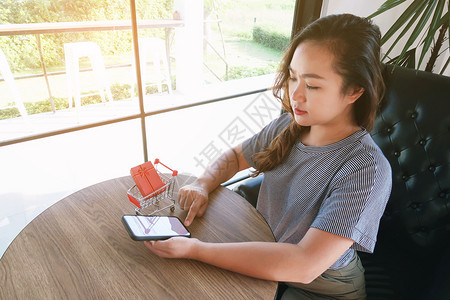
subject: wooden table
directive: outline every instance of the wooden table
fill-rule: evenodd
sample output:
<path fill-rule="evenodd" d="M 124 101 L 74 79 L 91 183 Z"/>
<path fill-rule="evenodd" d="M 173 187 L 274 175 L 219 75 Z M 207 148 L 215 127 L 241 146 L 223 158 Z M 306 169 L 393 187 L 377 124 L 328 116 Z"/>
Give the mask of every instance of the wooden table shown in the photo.
<path fill-rule="evenodd" d="M 134 181 L 128 176 L 103 182 L 81 190 L 59 201 L 34 219 L 14 240 L 0 261 L 0 299 L 144 299 L 273 299 L 276 291 L 277 283 L 252 278 L 208 265 L 200 262 L 182 259 L 163 259 L 151 253 L 142 243 L 131 240 L 121 222 L 121 215 L 134 213 L 134 205 L 127 200 L 126 192 Z M 189 228 L 193 237 L 211 242 L 274 241 L 273 235 L 267 224 L 257 211 L 244 199 L 230 190 L 220 187 L 210 195 L 210 204 L 204 216 L 196 219 Z M 175 187 L 175 191 L 191 178 L 179 174 Z M 177 207 L 172 214 L 168 209 L 165 214 L 177 215 L 183 221 L 187 213 Z"/>

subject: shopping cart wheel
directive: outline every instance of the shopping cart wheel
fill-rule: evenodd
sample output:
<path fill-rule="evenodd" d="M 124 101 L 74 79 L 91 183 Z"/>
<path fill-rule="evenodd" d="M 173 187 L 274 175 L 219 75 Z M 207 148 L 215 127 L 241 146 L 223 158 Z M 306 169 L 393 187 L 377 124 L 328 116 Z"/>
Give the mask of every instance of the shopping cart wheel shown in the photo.
<path fill-rule="evenodd" d="M 175 211 L 175 207 L 173 205 L 170 209 L 171 212 L 174 212 Z"/>

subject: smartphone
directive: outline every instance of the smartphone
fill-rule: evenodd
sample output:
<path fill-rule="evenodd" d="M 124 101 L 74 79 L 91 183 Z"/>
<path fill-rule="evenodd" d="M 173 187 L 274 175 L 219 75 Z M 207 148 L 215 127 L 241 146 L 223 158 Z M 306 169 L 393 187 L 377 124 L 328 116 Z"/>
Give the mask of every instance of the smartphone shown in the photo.
<path fill-rule="evenodd" d="M 156 240 L 162 240 L 177 236 L 190 237 L 191 235 L 187 228 L 183 224 L 180 219 L 174 216 L 152 216 L 130 215 L 123 215 L 122 221 L 128 233 L 132 239 L 137 241 Z"/>

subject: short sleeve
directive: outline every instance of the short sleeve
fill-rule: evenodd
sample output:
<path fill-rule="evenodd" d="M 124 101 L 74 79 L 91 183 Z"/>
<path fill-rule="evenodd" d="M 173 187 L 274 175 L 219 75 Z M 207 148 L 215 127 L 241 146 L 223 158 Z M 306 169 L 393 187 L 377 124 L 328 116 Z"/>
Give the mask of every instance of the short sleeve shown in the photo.
<path fill-rule="evenodd" d="M 258 133 L 243 142 L 242 146 L 243 150 L 244 157 L 251 167 L 255 167 L 254 163 L 251 157 L 253 154 L 264 151 L 264 147 L 268 147 L 272 140 L 277 136 L 292 122 L 292 116 L 288 113 L 283 113 L 280 117 L 274 120 L 267 125 Z"/>
<path fill-rule="evenodd" d="M 374 156 L 373 153 L 365 153 L 365 154 L 354 157 L 343 166 L 336 175 L 334 180 L 332 180 L 329 194 L 323 201 L 318 214 L 311 226 L 331 233 L 351 239 L 356 242 L 350 247 L 359 251 L 369 252 L 372 253 L 374 249 L 380 220 L 390 195 L 392 182 L 390 165 L 382 155 L 378 155 Z"/>

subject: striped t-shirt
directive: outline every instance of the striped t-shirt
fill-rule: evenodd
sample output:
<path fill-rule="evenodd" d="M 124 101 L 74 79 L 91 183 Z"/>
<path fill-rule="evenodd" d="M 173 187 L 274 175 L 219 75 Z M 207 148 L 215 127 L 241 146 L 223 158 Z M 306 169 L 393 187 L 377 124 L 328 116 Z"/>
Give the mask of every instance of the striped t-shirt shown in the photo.
<path fill-rule="evenodd" d="M 272 170 L 265 172 L 257 203 L 257 209 L 264 217 L 273 231 L 276 241 L 298 244 L 311 226 L 356 241 L 330 268 L 335 270 L 346 266 L 352 258 L 355 250 L 373 253 L 380 220 L 389 197 L 392 183 L 390 166 L 387 160 L 366 130 L 363 129 L 340 141 L 322 147 L 306 146 L 299 141 L 295 144 L 283 162 Z M 254 167 L 251 157 L 254 153 L 262 151 L 261 145 L 265 147 L 292 121 L 291 114 L 285 113 L 265 127 L 260 132 L 243 143 L 243 154 L 249 164 Z"/>

